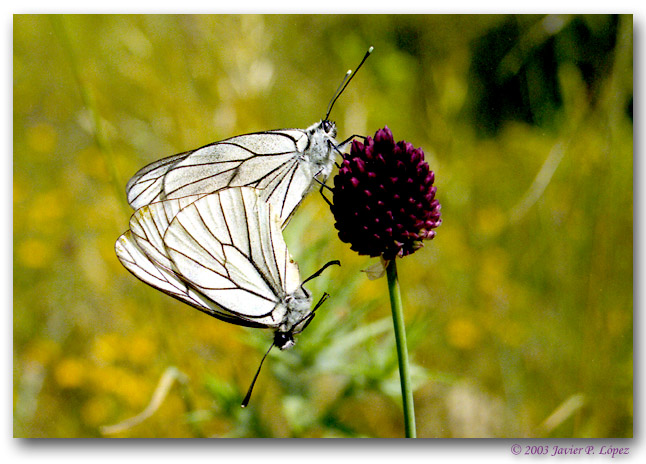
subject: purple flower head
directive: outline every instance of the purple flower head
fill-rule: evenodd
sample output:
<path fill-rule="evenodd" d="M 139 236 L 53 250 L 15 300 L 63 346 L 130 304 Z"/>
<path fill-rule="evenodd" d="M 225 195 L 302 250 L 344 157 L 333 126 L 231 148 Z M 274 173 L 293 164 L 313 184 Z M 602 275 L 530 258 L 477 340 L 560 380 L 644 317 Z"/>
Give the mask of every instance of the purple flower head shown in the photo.
<path fill-rule="evenodd" d="M 363 255 L 382 256 L 386 261 L 411 254 L 423 246 L 422 240 L 431 239 L 436 235 L 434 229 L 440 225 L 440 203 L 435 197 L 434 174 L 424 160 L 424 151 L 403 140 L 395 144 L 391 130 L 387 126 L 376 132 L 374 139 L 367 137 L 364 145 L 355 139 L 352 143 L 350 154 L 346 154 L 338 174 L 334 180 L 332 212 L 336 221 L 335 226 L 342 241 L 351 244 L 351 249 Z"/>

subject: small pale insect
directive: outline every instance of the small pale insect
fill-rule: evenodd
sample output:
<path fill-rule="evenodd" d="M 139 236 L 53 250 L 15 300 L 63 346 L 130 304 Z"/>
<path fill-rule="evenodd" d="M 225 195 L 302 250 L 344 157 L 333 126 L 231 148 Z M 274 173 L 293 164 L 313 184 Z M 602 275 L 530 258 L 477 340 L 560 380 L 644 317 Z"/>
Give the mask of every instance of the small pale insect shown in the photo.
<path fill-rule="evenodd" d="M 294 345 L 294 334 L 300 333 L 313 318 L 316 310 L 327 297 L 325 293 L 312 310 L 312 298 L 303 285 L 312 278 L 318 276 L 328 265 L 340 263 L 332 260 L 309 278 L 301 281 L 298 266 L 290 256 L 281 231 L 281 219 L 273 204 L 264 201 L 259 190 L 248 187 L 226 189 L 213 194 L 161 201 L 142 207 L 132 215 L 130 229 L 117 240 L 115 248 L 119 259 L 127 269 L 144 282 L 212 316 L 230 323 L 244 326 L 274 329 L 273 345 L 284 350 Z M 259 372 L 259 368 L 242 406 L 246 405 Z"/>
<path fill-rule="evenodd" d="M 354 136 L 339 144 L 335 139 L 337 132 L 335 123 L 328 118 L 335 102 L 373 50 L 371 46 L 354 73 L 349 70 L 331 101 L 323 119 L 306 129 L 286 129 L 265 131 L 237 136 L 153 162 L 140 170 L 130 179 L 126 187 L 128 202 L 135 210 L 154 202 L 169 199 L 177 199 L 198 194 L 209 194 L 226 188 L 248 186 L 261 190 L 262 199 L 273 204 L 279 214 L 282 228 L 286 225 L 298 205 L 316 182 L 321 183 L 321 191 L 333 168 L 335 157 Z"/>

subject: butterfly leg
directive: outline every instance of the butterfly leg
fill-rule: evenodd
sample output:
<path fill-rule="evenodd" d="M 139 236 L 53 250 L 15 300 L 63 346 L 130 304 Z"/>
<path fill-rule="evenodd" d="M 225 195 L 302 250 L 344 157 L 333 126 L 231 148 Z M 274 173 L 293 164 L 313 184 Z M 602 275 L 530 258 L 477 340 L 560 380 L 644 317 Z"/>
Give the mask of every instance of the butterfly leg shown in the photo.
<path fill-rule="evenodd" d="M 339 149 L 338 147 L 342 146 L 344 144 L 337 145 L 339 146 L 332 144 L 330 141 L 330 147 L 340 155 L 341 155 L 342 158 L 344 155 Z M 341 167 L 341 165 L 335 160 L 334 162 L 337 168 L 340 169 Z"/>
<path fill-rule="evenodd" d="M 301 283 L 301 288 L 307 282 L 317 277 L 328 267 L 332 265 L 339 265 L 340 267 L 340 261 L 338 260 L 332 260 L 327 263 L 317 271 L 313 274 L 307 278 Z"/>
<path fill-rule="evenodd" d="M 332 202 L 325 196 L 324 191 L 323 193 L 325 187 L 326 188 L 330 191 L 332 191 L 332 189 L 323 182 L 318 179 L 315 176 L 314 180 L 319 183 L 321 187 L 319 191 L 321 195 L 325 201 L 329 206 L 332 206 Z"/>
<path fill-rule="evenodd" d="M 347 143 L 351 142 L 354 138 L 359 138 L 363 140 L 365 143 L 366 136 L 358 135 L 359 134 L 354 134 L 346 139 L 346 140 L 337 145 L 338 148 L 344 147 Z"/>
<path fill-rule="evenodd" d="M 312 311 L 313 314 L 330 296 L 327 292 L 324 292 L 322 296 L 317 303 Z"/>
<path fill-rule="evenodd" d="M 307 314 L 298 322 L 293 326 L 296 327 L 304 321 L 303 325 L 298 331 L 293 333 L 300 333 L 305 330 L 305 329 L 310 323 L 315 315 L 316 310 L 328 299 L 330 295 L 326 292 L 325 292 L 312 310 Z"/>
<path fill-rule="evenodd" d="M 333 145 L 333 147 L 336 152 L 343 157 L 344 155 L 342 151 L 346 145 L 354 139 L 356 138 L 360 138 L 361 139 L 365 142 L 366 137 L 361 135 L 355 134 L 354 134 L 342 142 L 337 145 Z M 342 166 L 335 162 L 335 163 L 338 169 Z"/>
<path fill-rule="evenodd" d="M 306 316 L 305 317 L 302 322 L 304 321 L 303 326 L 296 332 L 294 333 L 300 333 L 305 330 L 305 329 L 310 323 L 315 315 L 315 312 L 313 311 Z"/>
<path fill-rule="evenodd" d="M 309 296 L 309 292 L 304 288 L 304 284 L 313 279 L 317 277 L 328 267 L 332 265 L 340 265 L 340 261 L 334 260 L 327 263 L 317 271 L 302 282 L 300 287 L 307 296 Z M 312 311 L 313 313 L 329 296 L 329 294 L 325 293 L 324 294 L 315 307 Z"/>

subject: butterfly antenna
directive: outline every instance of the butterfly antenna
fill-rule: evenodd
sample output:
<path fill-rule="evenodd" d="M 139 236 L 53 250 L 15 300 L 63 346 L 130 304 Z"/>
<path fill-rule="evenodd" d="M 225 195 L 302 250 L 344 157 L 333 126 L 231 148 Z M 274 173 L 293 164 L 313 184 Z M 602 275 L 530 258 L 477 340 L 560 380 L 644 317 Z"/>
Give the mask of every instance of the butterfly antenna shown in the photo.
<path fill-rule="evenodd" d="M 361 67 L 374 49 L 372 45 L 368 50 L 364 56 L 362 60 L 353 73 L 350 69 L 344 77 L 342 82 L 329 105 L 324 119 L 327 121 L 334 105 L 336 101 L 343 92 L 349 83 L 356 74 Z"/>
<path fill-rule="evenodd" d="M 338 260 L 332 260 L 334 261 L 330 261 L 327 263 L 321 268 L 313 274 L 307 278 L 301 283 L 301 288 L 307 282 L 318 276 L 328 267 L 332 265 L 339 265 L 340 267 L 340 261 Z"/>
<path fill-rule="evenodd" d="M 263 357 L 258 368 L 256 373 L 248 390 L 241 404 L 241 407 L 244 408 L 248 405 L 255 383 L 259 375 L 262 366 L 265 359 L 275 344 L 273 342 Z"/>
<path fill-rule="evenodd" d="M 352 70 L 348 70 L 334 94 L 333 98 L 330 102 L 328 106 L 324 120 L 327 120 L 331 111 L 333 105 L 336 100 L 340 94 L 340 92 L 344 85 L 350 77 L 352 73 Z"/>

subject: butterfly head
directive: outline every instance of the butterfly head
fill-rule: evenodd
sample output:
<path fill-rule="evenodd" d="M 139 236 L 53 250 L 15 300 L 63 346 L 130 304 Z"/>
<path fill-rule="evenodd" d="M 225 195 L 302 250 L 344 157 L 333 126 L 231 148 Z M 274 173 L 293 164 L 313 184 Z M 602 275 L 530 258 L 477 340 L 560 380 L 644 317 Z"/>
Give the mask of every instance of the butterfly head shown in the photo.
<path fill-rule="evenodd" d="M 310 146 L 319 143 L 329 140 L 333 140 L 337 134 L 336 123 L 333 121 L 324 119 L 312 125 L 306 130 L 308 137 L 310 141 Z"/>
<path fill-rule="evenodd" d="M 331 173 L 334 162 L 334 157 L 335 153 L 334 148 L 337 144 L 335 138 L 337 134 L 336 125 L 333 121 L 325 119 L 319 122 L 314 124 L 307 129 L 308 145 L 304 151 L 303 155 L 311 164 L 314 169 L 313 175 L 326 179 Z"/>
<path fill-rule="evenodd" d="M 336 137 L 337 133 L 336 126 L 335 122 L 325 119 L 320 122 L 319 125 L 322 130 L 326 134 L 331 138 L 332 138 Z"/>
<path fill-rule="evenodd" d="M 274 345 L 280 349 L 283 350 L 291 348 L 295 343 L 292 331 L 284 332 L 276 331 L 274 335 Z"/>

